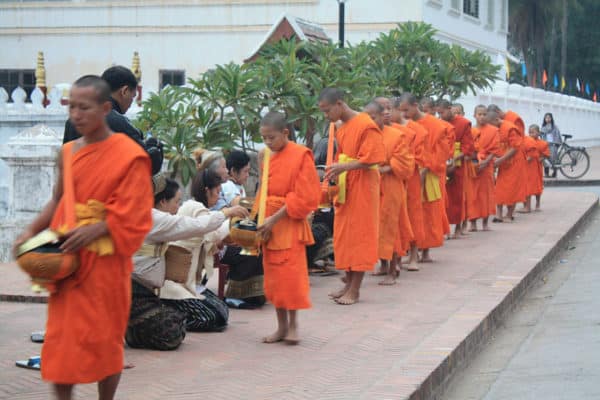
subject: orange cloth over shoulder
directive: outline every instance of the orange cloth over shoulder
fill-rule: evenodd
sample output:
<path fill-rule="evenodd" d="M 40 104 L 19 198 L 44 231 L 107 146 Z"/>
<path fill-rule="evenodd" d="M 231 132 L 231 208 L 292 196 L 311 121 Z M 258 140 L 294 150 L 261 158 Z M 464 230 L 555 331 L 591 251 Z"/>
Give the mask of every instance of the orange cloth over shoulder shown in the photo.
<path fill-rule="evenodd" d="M 379 210 L 380 194 L 380 178 L 378 170 L 366 168 L 348 171 L 347 176 L 347 184 L 346 201 L 342 204 L 335 202 L 334 237 L 335 268 L 348 271 L 369 271 L 373 269 L 378 257 Z M 366 113 L 360 113 L 355 116 L 340 126 L 336 133 L 336 139 L 338 146 L 336 158 L 343 154 L 364 164 L 371 165 L 377 165 L 383 163 L 385 159 L 385 153 L 382 134 L 377 126 Z"/>
<path fill-rule="evenodd" d="M 466 192 L 471 189 L 471 177 L 466 177 L 467 169 L 472 167 L 470 161 L 466 162 L 464 159 L 460 161 L 460 165 L 455 167 L 454 171 L 447 184 L 448 203 L 447 210 L 448 220 L 450 224 L 459 224 L 466 219 Z M 471 133 L 471 122 L 462 116 L 456 116 L 449 122 L 453 125 L 455 133 L 455 141 L 453 144 L 453 151 L 458 144 L 460 147 L 460 152 L 467 155 L 471 155 L 474 150 L 473 139 Z"/>
<path fill-rule="evenodd" d="M 272 215 L 285 205 L 287 210 L 287 215 L 277 222 L 272 231 L 271 237 L 267 243 L 263 245 L 263 259 L 265 296 L 275 307 L 290 310 L 311 308 L 305 246 L 315 242 L 307 219 L 308 215 L 318 207 L 321 191 L 312 153 L 308 148 L 289 141 L 282 150 L 272 154 L 269 166 L 266 218 Z"/>
<path fill-rule="evenodd" d="M 386 147 L 386 165 L 390 166 L 392 171 L 381 175 L 381 185 L 380 222 L 379 245 L 379 257 L 385 260 L 391 260 L 394 251 L 401 253 L 404 249 L 402 245 L 402 236 L 408 234 L 408 243 L 410 243 L 412 232 L 408 218 L 407 207 L 407 196 L 405 182 L 414 169 L 414 159 L 409 152 L 403 127 L 384 126 L 383 133 L 384 146 Z"/>
<path fill-rule="evenodd" d="M 441 183 L 446 179 L 446 163 L 449 153 L 449 144 L 447 130 L 447 125 L 440 120 L 430 115 L 426 114 L 421 118 L 417 122 L 426 128 L 429 134 L 425 146 L 424 159 L 425 157 L 425 167 L 438 177 L 440 181 L 440 186 L 443 195 L 443 187 L 446 186 Z M 442 199 L 431 201 L 423 200 L 424 227 L 424 239 L 423 243 L 419 244 L 419 248 L 428 248 L 439 247 L 443 245 L 444 235 L 449 230 L 448 225 L 444 202 L 446 198 L 442 197 Z"/>
<path fill-rule="evenodd" d="M 415 121 L 409 120 L 406 126 L 409 132 L 413 132 L 414 135 L 407 134 L 407 138 L 409 149 L 415 160 L 415 164 L 413 172 L 407 180 L 407 207 L 409 219 L 414 238 L 413 240 L 420 248 L 425 238 L 421 179 L 419 169 L 425 168 L 426 160 L 426 153 L 425 146 L 429 136 L 428 130 Z"/>
<path fill-rule="evenodd" d="M 476 176 L 473 181 L 474 185 L 475 197 L 474 207 L 469 214 L 469 219 L 485 218 L 496 213 L 495 187 L 493 157 L 487 167 L 483 169 L 479 169 Z M 493 125 L 487 124 L 479 128 L 473 128 L 474 136 L 474 145 L 477 152 L 477 158 L 480 163 L 491 155 L 498 157 L 502 154 L 500 149 L 499 136 L 499 129 Z"/>
<path fill-rule="evenodd" d="M 511 149 L 515 149 L 514 155 L 499 166 L 496 184 L 496 202 L 500 205 L 513 205 L 520 202 L 524 202 L 526 197 L 526 172 L 525 157 L 521 149 L 523 139 L 517 127 L 509 121 L 503 120 L 500 129 L 500 147 L 503 155 Z"/>
<path fill-rule="evenodd" d="M 43 379 L 61 384 L 92 383 L 121 372 L 123 368 L 124 348 L 123 342 L 130 312 L 132 256 L 138 249 L 152 226 L 151 210 L 153 206 L 150 160 L 141 147 L 124 134 L 114 134 L 105 140 L 85 146 L 73 154 L 73 166 L 72 170 L 76 203 L 87 204 L 88 200 L 96 200 L 104 205 L 106 222 L 114 248 L 113 254 L 101 256 L 86 248 L 79 251 L 80 268 L 70 277 L 58 283 L 57 292 L 50 295 L 48 303 L 48 317 L 42 355 L 43 361 L 41 369 Z M 61 199 L 51 223 L 51 228 L 56 229 L 64 223 L 63 200 Z M 63 151 L 73 151 L 73 141 L 63 146 Z"/>
<path fill-rule="evenodd" d="M 516 112 L 509 110 L 505 112 L 504 119 L 507 120 L 515 125 L 519 131 L 520 134 L 523 138 L 525 135 L 525 125 L 522 119 Z"/>

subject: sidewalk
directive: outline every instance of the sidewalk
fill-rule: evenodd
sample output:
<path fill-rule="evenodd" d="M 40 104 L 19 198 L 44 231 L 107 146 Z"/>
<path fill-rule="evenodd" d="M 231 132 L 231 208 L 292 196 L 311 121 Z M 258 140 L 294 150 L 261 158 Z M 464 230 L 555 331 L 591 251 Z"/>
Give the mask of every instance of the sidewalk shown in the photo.
<path fill-rule="evenodd" d="M 544 178 L 544 185 L 549 186 L 581 186 L 600 185 L 600 146 L 596 146 L 587 148 L 586 149 L 590 158 L 590 167 L 588 172 L 581 178 L 574 180 L 568 179 L 563 176 L 559 170 L 556 178 Z"/>
<path fill-rule="evenodd" d="M 369 276 L 365 279 L 361 302 L 354 306 L 339 306 L 327 299 L 327 293 L 339 285 L 338 277 L 311 277 L 313 309 L 300 313 L 302 343 L 298 346 L 266 345 L 259 342 L 260 338 L 274 329 L 275 319 L 272 307 L 251 311 L 232 310 L 229 328 L 223 333 L 205 334 L 189 333 L 180 349 L 171 353 L 126 349 L 126 359 L 136 367 L 124 372 L 118 394 L 119 399 L 287 399 L 427 399 L 441 388 L 452 372 L 493 333 L 497 322 L 513 305 L 566 239 L 597 205 L 597 196 L 585 193 L 548 192 L 542 198 L 543 212 L 516 216 L 516 223 L 492 224 L 493 231 L 470 234 L 467 238 L 447 242 L 443 248 L 431 250 L 436 262 L 424 265 L 422 271 L 410 273 L 402 271 L 399 284 L 393 287 L 377 286 L 378 278 Z M 39 353 L 40 347 L 28 341 L 29 332 L 43 328 L 45 305 L 0 301 L 0 398 L 23 399 L 46 399 L 51 389 L 39 380 L 39 373 L 15 368 L 14 361 Z M 4 278 L 0 284 L 0 295 L 23 295 L 28 286 L 24 277 L 13 265 L 0 265 Z M 82 385 L 76 391 L 77 398 L 91 398 L 96 394 L 94 385 Z"/>

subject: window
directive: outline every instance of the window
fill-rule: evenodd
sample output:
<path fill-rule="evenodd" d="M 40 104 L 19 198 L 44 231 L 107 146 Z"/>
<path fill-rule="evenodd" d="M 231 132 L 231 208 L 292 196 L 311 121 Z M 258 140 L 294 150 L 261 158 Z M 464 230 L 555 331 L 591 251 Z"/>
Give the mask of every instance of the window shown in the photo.
<path fill-rule="evenodd" d="M 0 87 L 3 87 L 7 92 L 10 97 L 14 89 L 20 86 L 22 88 L 26 91 L 27 95 L 26 101 L 30 101 L 30 96 L 35 87 L 35 69 L 0 69 Z"/>
<path fill-rule="evenodd" d="M 487 21 L 486 28 L 491 30 L 494 29 L 495 9 L 495 4 L 494 0 L 488 0 L 487 15 Z"/>
<path fill-rule="evenodd" d="M 479 18 L 479 0 L 464 0 L 463 5 L 463 12 L 468 15 L 475 18 Z"/>
<path fill-rule="evenodd" d="M 176 86 L 183 86 L 185 83 L 185 70 L 159 70 L 159 84 L 160 90 L 167 85 Z"/>

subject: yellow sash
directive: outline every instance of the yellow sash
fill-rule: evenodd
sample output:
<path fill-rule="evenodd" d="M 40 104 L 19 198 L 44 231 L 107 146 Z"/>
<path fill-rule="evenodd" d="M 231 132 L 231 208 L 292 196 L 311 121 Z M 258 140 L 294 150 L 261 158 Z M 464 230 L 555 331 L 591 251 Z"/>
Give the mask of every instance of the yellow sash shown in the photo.
<path fill-rule="evenodd" d="M 105 220 L 105 216 L 106 214 L 104 204 L 97 200 L 89 199 L 86 204 L 78 203 L 75 204 L 75 212 L 77 221 L 76 226 L 78 227 L 91 225 Z M 114 254 L 114 246 L 110 235 L 106 235 L 97 239 L 85 247 L 88 250 L 96 253 L 100 256 L 110 255 Z M 68 226 L 64 225 L 59 229 L 59 233 L 63 234 L 69 231 L 67 227 Z"/>
<path fill-rule="evenodd" d="M 344 204 L 346 200 L 347 176 L 347 170 L 339 174 L 338 181 L 338 189 L 339 189 L 337 197 L 337 203 Z M 358 159 L 353 158 L 346 155 L 342 153 L 339 155 L 338 160 L 339 163 L 348 163 L 353 161 L 357 161 Z M 377 170 L 378 166 L 373 164 L 369 169 Z"/>
<path fill-rule="evenodd" d="M 258 219 L 257 224 L 259 226 L 263 224 L 265 218 L 267 199 L 269 173 L 271 150 L 267 147 L 264 152 L 263 157 L 263 167 L 260 186 L 260 195 L 259 202 Z"/>
<path fill-rule="evenodd" d="M 461 142 L 454 142 L 454 152 L 453 157 L 456 158 L 461 152 Z M 454 165 L 459 168 L 462 164 L 461 160 L 460 159 L 454 161 Z"/>
<path fill-rule="evenodd" d="M 423 196 L 425 201 L 430 202 L 439 200 L 442 196 L 439 177 L 431 172 L 427 172 L 425 176 L 425 180 Z"/>

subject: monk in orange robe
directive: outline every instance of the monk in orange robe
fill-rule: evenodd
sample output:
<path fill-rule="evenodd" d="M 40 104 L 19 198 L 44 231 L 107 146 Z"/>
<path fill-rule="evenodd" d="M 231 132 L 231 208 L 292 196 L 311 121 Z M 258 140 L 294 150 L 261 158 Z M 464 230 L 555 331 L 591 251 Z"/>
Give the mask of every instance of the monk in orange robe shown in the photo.
<path fill-rule="evenodd" d="M 88 75 L 81 78 L 74 83 L 70 93 L 69 118 L 82 137 L 63 146 L 61 153 L 69 163 L 72 177 L 71 182 L 65 182 L 61 173 L 65 167 L 60 157 L 59 174 L 53 197 L 34 221 L 17 240 L 18 244 L 49 227 L 60 232 L 64 231 L 66 221 L 72 220 L 67 214 L 71 209 L 77 221 L 75 226 L 68 226 L 61 249 L 65 253 L 78 255 L 80 265 L 76 272 L 57 283 L 48 300 L 48 317 L 42 355 L 41 373 L 44 380 L 53 382 L 58 399 L 71 399 L 73 384 L 98 382 L 99 399 L 114 399 L 123 366 L 124 349 L 123 344 L 130 309 L 132 256 L 139 248 L 152 225 L 151 211 L 153 204 L 151 181 L 151 163 L 145 151 L 124 134 L 114 133 L 108 128 L 105 118 L 111 110 L 110 89 L 101 77 Z M 71 192 L 74 196 L 63 196 L 63 192 Z M 93 171 L 103 171 L 100 176 Z"/>
<path fill-rule="evenodd" d="M 473 181 L 475 200 L 469 214 L 469 218 L 471 222 L 471 231 L 477 231 L 476 220 L 482 218 L 482 231 L 489 231 L 488 222 L 489 215 L 494 215 L 496 211 L 494 171 L 494 158 L 501 156 L 499 140 L 499 129 L 495 126 L 488 123 L 487 116 L 487 107 L 483 105 L 478 105 L 475 109 L 475 118 L 478 126 L 473 128 L 474 144 L 477 154 L 477 164 L 476 162 L 477 173 Z"/>
<path fill-rule="evenodd" d="M 384 267 L 387 271 L 387 277 L 379 284 L 386 285 L 392 285 L 396 283 L 397 273 L 397 260 L 402 254 L 402 237 L 401 229 L 410 231 L 410 226 L 402 226 L 401 222 L 407 223 L 408 218 L 406 204 L 406 197 L 405 180 L 414 168 L 414 160 L 410 155 L 402 133 L 391 126 L 391 103 L 388 98 L 378 97 L 364 109 L 383 132 L 383 141 L 386 153 L 386 161 L 379 168 L 381 176 L 381 192 L 379 238 L 379 256 Z"/>
<path fill-rule="evenodd" d="M 500 109 L 500 115 L 502 120 L 507 120 L 515 125 L 519 131 L 522 137 L 525 137 L 525 125 L 522 119 L 516 112 L 509 110 L 503 113 Z"/>
<path fill-rule="evenodd" d="M 289 141 L 285 115 L 277 112 L 269 112 L 261 119 L 260 132 L 265 144 L 271 151 L 269 166 L 265 220 L 257 229 L 263 240 L 262 248 L 263 252 L 264 284 L 265 296 L 276 309 L 278 325 L 276 332 L 262 340 L 266 343 L 274 343 L 282 340 L 289 344 L 297 344 L 299 340 L 297 328 L 297 310 L 310 308 L 309 283 L 307 271 L 306 246 L 315 243 L 307 218 L 311 212 L 317 209 L 321 192 L 319 179 L 315 168 L 312 153 L 308 148 Z"/>
<path fill-rule="evenodd" d="M 466 212 L 467 204 L 466 193 L 471 187 L 471 175 L 467 176 L 467 172 L 471 172 L 472 166 L 470 162 L 470 156 L 474 150 L 471 132 L 471 123 L 465 117 L 453 115 L 451 103 L 445 100 L 438 101 L 438 110 L 441 119 L 449 123 L 453 126 L 455 134 L 455 141 L 452 145 L 453 152 L 452 157 L 452 163 L 449 169 L 451 171 L 450 178 L 447 184 L 447 192 L 448 198 L 447 211 L 449 224 L 455 224 L 455 231 L 453 237 L 457 238 L 463 233 L 462 226 L 467 217 Z"/>
<path fill-rule="evenodd" d="M 524 177 L 525 165 L 525 159 L 521 148 L 523 139 L 515 125 L 506 120 L 501 120 L 499 114 L 492 108 L 488 107 L 487 116 L 488 123 L 500 128 L 500 147 L 502 152 L 502 156 L 495 160 L 494 164 L 498 169 L 498 173 L 496 181 L 496 191 L 497 215 L 493 221 L 496 222 L 505 222 L 501 211 L 504 204 L 508 209 L 506 217 L 507 221 L 511 222 L 514 218 L 513 214 L 515 209 L 515 205 L 520 202 L 525 202 L 525 193 L 526 189 Z"/>
<path fill-rule="evenodd" d="M 338 181 L 338 194 L 334 200 L 335 215 L 334 224 L 334 248 L 336 268 L 346 271 L 345 285 L 341 290 L 331 293 L 330 297 L 339 304 L 347 305 L 356 303 L 360 295 L 360 288 L 365 271 L 372 271 L 378 259 L 379 208 L 380 194 L 380 180 L 378 165 L 385 161 L 385 152 L 381 131 L 367 114 L 354 111 L 344 101 L 343 92 L 334 88 L 325 88 L 319 96 L 319 107 L 329 121 L 334 122 L 341 120 L 342 124 L 336 131 L 337 150 L 336 162 L 328 168 L 325 179 L 333 179 Z"/>
<path fill-rule="evenodd" d="M 426 129 L 428 133 L 424 148 L 424 167 L 420 171 L 422 187 L 422 201 L 424 221 L 424 235 L 423 242 L 418 244 L 423 251 L 421 262 L 431 262 L 428 249 L 443 246 L 445 225 L 447 219 L 442 194 L 442 180 L 446 179 L 446 163 L 449 152 L 446 126 L 438 119 L 429 114 L 425 114 L 420 111 L 415 97 L 411 94 L 405 93 L 398 100 L 400 110 L 407 119 L 411 119 Z"/>
<path fill-rule="evenodd" d="M 418 271 L 418 249 L 420 244 L 424 242 L 425 235 L 424 228 L 423 203 L 423 199 L 420 170 L 425 169 L 425 144 L 428 139 L 428 132 L 424 127 L 411 119 L 407 119 L 405 113 L 408 109 L 406 103 L 404 113 L 400 108 L 400 98 L 394 99 L 394 108 L 392 114 L 393 126 L 405 128 L 405 132 L 410 153 L 413 157 L 415 161 L 414 170 L 407 180 L 407 208 L 411 229 L 413 233 L 413 238 L 409 243 L 409 258 L 406 269 L 410 271 Z"/>
<path fill-rule="evenodd" d="M 549 147 L 547 142 L 539 139 L 540 133 L 539 126 L 534 124 L 529 127 L 529 136 L 526 136 L 523 141 L 523 150 L 526 156 L 527 168 L 527 197 L 524 209 L 519 211 L 526 213 L 531 212 L 531 199 L 534 195 L 536 199 L 536 211 L 540 211 L 540 205 L 541 195 L 543 191 L 543 170 L 542 159 L 550 157 Z"/>
<path fill-rule="evenodd" d="M 420 110 L 423 113 L 428 114 L 434 116 L 436 116 L 436 105 L 434 100 L 430 97 L 425 97 L 420 100 L 419 104 Z"/>

